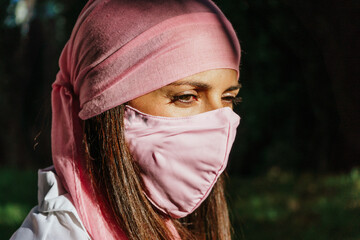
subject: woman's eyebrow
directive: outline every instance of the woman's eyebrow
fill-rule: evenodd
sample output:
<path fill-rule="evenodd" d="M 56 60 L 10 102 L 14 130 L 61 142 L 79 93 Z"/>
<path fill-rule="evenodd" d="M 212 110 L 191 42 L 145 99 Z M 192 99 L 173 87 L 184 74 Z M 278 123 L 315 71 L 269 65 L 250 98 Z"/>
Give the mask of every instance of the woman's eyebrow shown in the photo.
<path fill-rule="evenodd" d="M 207 89 L 211 89 L 211 86 L 209 84 L 193 81 L 183 81 L 179 82 L 174 82 L 166 86 L 182 86 L 186 85 L 195 87 L 207 90 Z"/>
<path fill-rule="evenodd" d="M 184 85 L 196 87 L 202 89 L 207 90 L 212 88 L 211 85 L 204 83 L 193 81 L 183 81 L 179 82 L 174 82 L 166 86 L 184 86 Z M 237 90 L 241 88 L 241 84 L 239 83 L 226 89 L 226 91 L 232 91 Z"/>
<path fill-rule="evenodd" d="M 225 91 L 230 91 L 239 90 L 242 86 L 239 82 L 238 84 L 230 87 Z"/>

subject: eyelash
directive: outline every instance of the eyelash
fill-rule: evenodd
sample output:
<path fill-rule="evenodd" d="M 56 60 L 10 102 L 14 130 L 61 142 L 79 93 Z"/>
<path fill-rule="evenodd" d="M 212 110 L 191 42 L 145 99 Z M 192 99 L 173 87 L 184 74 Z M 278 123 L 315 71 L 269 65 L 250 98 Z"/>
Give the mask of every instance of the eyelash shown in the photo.
<path fill-rule="evenodd" d="M 227 99 L 227 100 L 232 102 L 233 105 L 236 105 L 242 102 L 242 97 L 238 97 L 228 96 L 229 97 L 225 97 L 222 99 Z"/>
<path fill-rule="evenodd" d="M 182 95 L 174 96 L 172 98 L 172 102 L 180 101 L 182 103 L 190 103 L 189 100 L 183 100 L 186 98 L 192 97 L 196 100 L 198 100 L 198 97 L 196 95 L 192 94 L 186 94 Z"/>
<path fill-rule="evenodd" d="M 190 104 L 191 102 L 191 100 L 185 100 L 186 98 L 193 97 L 196 101 L 198 100 L 198 96 L 191 94 L 185 94 L 183 95 L 173 96 L 171 100 L 173 102 L 180 101 L 181 103 Z M 223 100 L 230 101 L 235 105 L 240 103 L 242 102 L 242 98 L 240 97 L 226 96 L 228 97 L 224 97 Z"/>

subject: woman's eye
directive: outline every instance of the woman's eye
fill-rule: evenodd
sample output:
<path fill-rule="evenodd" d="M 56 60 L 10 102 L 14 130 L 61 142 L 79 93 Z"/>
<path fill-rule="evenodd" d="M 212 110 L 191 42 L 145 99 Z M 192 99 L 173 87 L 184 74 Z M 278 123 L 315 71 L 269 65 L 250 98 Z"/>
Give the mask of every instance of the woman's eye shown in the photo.
<path fill-rule="evenodd" d="M 231 103 L 235 105 L 241 102 L 242 102 L 242 98 L 241 97 L 233 96 L 225 96 L 221 99 L 224 101 Z"/>
<path fill-rule="evenodd" d="M 172 102 L 176 102 L 177 101 L 183 103 L 190 103 L 194 101 L 197 101 L 197 96 L 193 94 L 184 94 L 182 95 L 174 96 L 173 95 Z"/>

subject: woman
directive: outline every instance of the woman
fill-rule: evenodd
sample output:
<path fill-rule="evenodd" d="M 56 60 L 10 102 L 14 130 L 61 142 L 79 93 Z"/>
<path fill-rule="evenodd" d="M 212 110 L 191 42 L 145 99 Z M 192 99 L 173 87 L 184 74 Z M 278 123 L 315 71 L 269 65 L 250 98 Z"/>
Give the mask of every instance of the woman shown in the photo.
<path fill-rule="evenodd" d="M 54 169 L 39 170 L 39 205 L 32 210 L 12 239 L 230 239 L 230 227 L 221 174 L 225 168 L 239 118 L 231 109 L 239 90 L 238 71 L 240 60 L 240 47 L 235 33 L 231 25 L 211 0 L 94 0 L 90 0 L 83 9 L 59 60 L 60 70 L 53 85 L 52 98 L 52 150 Z"/>

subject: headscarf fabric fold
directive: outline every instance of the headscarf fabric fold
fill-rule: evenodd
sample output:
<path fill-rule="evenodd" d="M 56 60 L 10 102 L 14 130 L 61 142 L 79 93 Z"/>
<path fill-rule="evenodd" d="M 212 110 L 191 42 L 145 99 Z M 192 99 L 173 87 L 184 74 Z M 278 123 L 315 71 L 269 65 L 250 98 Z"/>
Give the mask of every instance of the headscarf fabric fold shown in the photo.
<path fill-rule="evenodd" d="M 97 202 L 85 172 L 82 142 L 83 136 L 82 121 L 91 118 L 108 110 L 185 77 L 211 69 L 227 68 L 239 71 L 240 57 L 240 46 L 234 30 L 228 20 L 211 0 L 156 0 L 152 1 L 140 0 L 90 0 L 81 12 L 70 37 L 62 52 L 59 61 L 60 69 L 52 86 L 52 155 L 55 169 L 65 188 L 70 194 L 81 219 L 90 236 L 94 239 L 126 239 L 125 235 L 112 226 L 112 222 L 103 215 Z"/>

